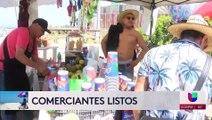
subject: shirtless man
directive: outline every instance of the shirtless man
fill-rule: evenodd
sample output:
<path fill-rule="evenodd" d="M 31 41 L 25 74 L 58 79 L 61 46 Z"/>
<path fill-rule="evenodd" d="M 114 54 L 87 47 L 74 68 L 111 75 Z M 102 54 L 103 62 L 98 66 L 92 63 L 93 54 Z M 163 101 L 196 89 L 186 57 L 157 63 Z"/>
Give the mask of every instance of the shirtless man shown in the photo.
<path fill-rule="evenodd" d="M 119 23 L 116 25 L 111 25 L 111 26 L 108 33 L 103 39 L 101 43 L 104 54 L 106 57 L 108 51 L 117 51 L 118 53 L 119 67 L 119 71 L 122 72 L 123 75 L 125 75 L 133 80 L 133 69 L 141 60 L 144 56 L 145 54 L 148 50 L 148 48 L 143 38 L 140 33 L 137 32 L 134 28 L 134 20 L 138 17 L 139 13 L 138 11 L 130 9 L 123 11 L 118 15 L 117 22 Z M 135 49 L 137 44 L 142 48 L 142 51 L 135 60 L 133 60 L 134 52 Z"/>

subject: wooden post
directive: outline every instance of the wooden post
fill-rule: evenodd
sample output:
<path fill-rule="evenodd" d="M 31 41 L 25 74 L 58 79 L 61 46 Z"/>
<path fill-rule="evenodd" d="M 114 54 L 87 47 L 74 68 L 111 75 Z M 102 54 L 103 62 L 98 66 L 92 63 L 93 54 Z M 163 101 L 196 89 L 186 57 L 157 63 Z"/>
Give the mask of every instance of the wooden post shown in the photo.
<path fill-rule="evenodd" d="M 37 0 L 30 0 L 29 3 L 30 3 L 28 11 L 29 13 L 29 26 L 32 22 L 32 21 L 36 19 L 37 17 L 38 19 L 38 4 Z"/>

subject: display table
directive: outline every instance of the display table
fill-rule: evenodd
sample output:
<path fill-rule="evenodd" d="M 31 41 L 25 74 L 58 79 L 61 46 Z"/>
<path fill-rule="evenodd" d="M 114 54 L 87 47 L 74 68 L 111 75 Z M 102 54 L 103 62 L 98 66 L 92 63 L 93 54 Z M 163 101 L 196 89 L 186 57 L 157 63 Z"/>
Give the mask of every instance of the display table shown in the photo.
<path fill-rule="evenodd" d="M 46 61 L 47 57 L 47 50 L 52 49 L 52 55 L 53 61 L 56 61 L 57 49 L 59 47 L 55 46 L 48 46 L 46 47 L 38 47 L 38 50 L 43 51 L 43 57 Z"/>

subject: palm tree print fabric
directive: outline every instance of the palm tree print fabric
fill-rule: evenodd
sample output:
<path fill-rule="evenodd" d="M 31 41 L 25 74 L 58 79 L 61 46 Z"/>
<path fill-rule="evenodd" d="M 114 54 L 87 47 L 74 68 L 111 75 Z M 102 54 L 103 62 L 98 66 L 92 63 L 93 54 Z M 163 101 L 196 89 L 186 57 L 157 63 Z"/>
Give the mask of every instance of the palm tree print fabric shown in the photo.
<path fill-rule="evenodd" d="M 148 81 L 149 85 L 148 91 L 168 91 L 193 90 L 200 76 L 204 66 L 207 56 L 205 52 L 203 52 L 197 44 L 188 42 L 178 42 L 158 47 L 151 49 L 145 56 L 141 63 L 140 70 L 139 68 L 138 76 L 143 76 L 148 77 Z M 192 113 L 188 113 L 186 111 L 168 110 L 162 110 L 158 111 L 154 110 L 147 110 L 146 113 L 147 116 L 176 119 L 179 120 L 186 119 L 193 118 L 199 116 L 198 120 L 204 119 L 204 111 L 193 111 Z M 211 68 L 201 90 L 205 92 L 208 99 L 212 96 L 212 70 Z M 186 118 L 185 118 L 186 113 L 189 116 Z M 201 115 L 203 115 L 202 117 L 201 119 Z"/>

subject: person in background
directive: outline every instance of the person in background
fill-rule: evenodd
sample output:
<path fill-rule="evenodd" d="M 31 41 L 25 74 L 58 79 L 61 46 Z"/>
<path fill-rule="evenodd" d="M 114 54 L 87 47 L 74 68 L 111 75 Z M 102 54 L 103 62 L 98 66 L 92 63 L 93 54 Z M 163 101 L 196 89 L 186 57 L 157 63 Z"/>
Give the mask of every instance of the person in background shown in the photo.
<path fill-rule="evenodd" d="M 24 98 L 22 104 L 21 102 L 21 106 L 24 108 L 22 109 L 28 109 L 27 102 L 26 98 Z"/>
<path fill-rule="evenodd" d="M 111 25 L 109 29 L 108 33 L 103 39 L 101 43 L 103 52 L 106 58 L 107 56 L 107 52 L 110 51 L 117 51 L 118 53 L 118 64 L 119 64 L 118 68 L 121 73 L 131 79 L 134 80 L 134 68 L 141 60 L 144 56 L 147 51 L 149 50 L 141 34 L 137 32 L 134 28 L 134 24 L 140 13 L 136 10 L 130 9 L 127 10 L 123 11 L 118 15 L 117 20 L 117 25 Z M 118 110 L 115 113 L 114 119 L 117 120 L 121 120 L 122 118 L 122 111 Z M 137 43 L 142 49 L 142 53 L 137 56 L 135 50 Z"/>
<path fill-rule="evenodd" d="M 207 103 L 208 103 L 212 96 L 212 65 L 210 64 L 211 58 L 205 51 L 212 51 L 212 7 L 212 2 L 208 2 L 203 5 L 195 12 L 190 16 L 186 23 L 180 23 L 169 26 L 168 31 L 176 37 L 179 38 L 172 43 L 167 45 L 156 47 L 147 52 L 141 64 L 138 74 L 137 83 L 136 81 L 135 91 L 193 91 L 203 91 L 206 93 Z M 172 119 L 181 120 L 204 120 L 205 114 L 205 110 L 195 110 L 191 111 L 181 110 L 146 110 L 143 116 L 139 118 L 140 111 L 134 110 L 134 116 L 135 120 L 149 119 L 153 120 L 174 120 Z M 199 84 L 199 81 L 203 81 L 203 84 Z"/>
<path fill-rule="evenodd" d="M 129 9 L 124 11 L 123 11 L 118 15 L 117 20 L 117 25 L 111 25 L 109 29 L 108 33 L 103 39 L 101 43 L 102 49 L 105 56 L 106 58 L 108 50 L 109 51 L 116 51 L 118 52 L 119 72 L 120 72 L 133 80 L 133 69 L 141 60 L 144 56 L 147 51 L 149 50 L 141 34 L 137 32 L 134 28 L 134 24 L 139 15 L 139 13 L 137 10 Z M 135 54 L 135 50 L 137 43 L 142 49 L 142 53 L 138 55 L 138 57 L 137 58 Z"/>
<path fill-rule="evenodd" d="M 3 91 L 30 91 L 30 86 L 28 77 L 25 71 L 26 70 L 26 66 L 29 66 L 34 68 L 38 70 L 38 72 L 42 73 L 44 76 L 49 74 L 50 72 L 45 62 L 39 58 L 38 57 L 38 53 L 37 46 L 38 42 L 37 40 L 43 35 L 45 31 L 49 33 L 51 32 L 47 29 L 48 25 L 48 22 L 41 18 L 37 18 L 39 19 L 35 19 L 29 27 L 19 27 L 10 32 L 0 46 L 0 90 Z M 1 116 L 4 117 L 3 120 L 16 120 L 16 112 L 18 111 L 3 111 L 6 113 Z"/>

